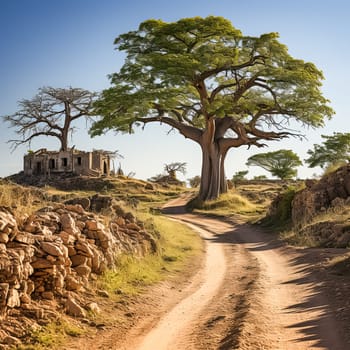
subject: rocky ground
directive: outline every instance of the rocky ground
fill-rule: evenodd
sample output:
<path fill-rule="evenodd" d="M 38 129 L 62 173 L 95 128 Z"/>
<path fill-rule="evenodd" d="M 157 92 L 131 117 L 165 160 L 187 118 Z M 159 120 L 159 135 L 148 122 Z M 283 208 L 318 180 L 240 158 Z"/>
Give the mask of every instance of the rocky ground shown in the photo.
<path fill-rule="evenodd" d="M 107 269 L 113 267 L 116 257 L 123 253 L 128 253 L 138 256 L 157 249 L 156 240 L 144 227 L 142 222 L 137 221 L 131 212 L 126 212 L 119 206 L 113 204 L 111 197 L 95 196 L 91 198 L 78 199 L 62 204 L 56 204 L 42 208 L 31 215 L 24 214 L 17 218 L 9 207 L 0 207 L 0 314 L 1 319 L 0 342 L 2 348 L 19 344 L 40 324 L 44 324 L 57 318 L 58 313 L 65 313 L 72 316 L 84 319 L 89 312 L 96 312 L 99 308 L 97 302 L 83 296 L 90 282 Z M 97 213 L 109 209 L 108 217 Z M 96 291 L 97 295 L 106 292 Z"/>

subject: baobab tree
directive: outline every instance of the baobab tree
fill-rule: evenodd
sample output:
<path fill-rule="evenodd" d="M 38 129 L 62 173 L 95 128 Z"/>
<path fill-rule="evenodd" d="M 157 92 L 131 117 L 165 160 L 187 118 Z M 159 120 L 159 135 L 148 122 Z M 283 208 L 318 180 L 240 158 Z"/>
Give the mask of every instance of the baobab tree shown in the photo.
<path fill-rule="evenodd" d="M 178 172 L 184 175 L 186 174 L 186 163 L 184 162 L 173 162 L 164 165 L 164 169 L 171 178 L 176 179 L 176 173 Z"/>
<path fill-rule="evenodd" d="M 92 136 L 99 135 L 108 130 L 132 133 L 135 127 L 153 123 L 164 123 L 198 144 L 202 151 L 202 166 L 199 198 L 203 200 L 213 199 L 228 189 L 224 171 L 224 164 L 227 153 L 232 148 L 243 146 L 264 146 L 266 141 L 272 141 L 291 136 L 301 136 L 301 131 L 291 131 L 288 127 L 293 120 L 303 126 L 318 127 L 322 126 L 325 118 L 330 117 L 333 113 L 321 91 L 322 72 L 313 64 L 290 56 L 286 46 L 279 42 L 277 33 L 269 33 L 256 37 L 244 35 L 227 20 L 221 17 L 210 16 L 205 18 L 198 17 L 182 19 L 176 22 L 168 23 L 161 20 L 148 20 L 141 23 L 138 29 L 118 36 L 114 42 L 118 49 L 126 52 L 125 62 L 119 71 L 111 75 L 112 86 L 104 91 L 95 106 L 95 113 L 102 117 L 94 123 L 90 132 Z"/>
<path fill-rule="evenodd" d="M 39 93 L 31 99 L 23 99 L 18 103 L 20 108 L 16 113 L 3 117 L 5 121 L 9 122 L 15 129 L 16 133 L 23 137 L 20 139 L 12 139 L 8 141 L 14 149 L 23 144 L 30 143 L 32 139 L 41 136 L 56 137 L 60 143 L 60 149 L 65 152 L 68 148 L 68 137 L 70 132 L 73 132 L 74 128 L 72 124 L 76 120 L 83 117 L 90 118 L 92 115 L 92 103 L 96 100 L 97 94 L 80 88 L 62 88 L 44 87 L 39 89 Z"/>

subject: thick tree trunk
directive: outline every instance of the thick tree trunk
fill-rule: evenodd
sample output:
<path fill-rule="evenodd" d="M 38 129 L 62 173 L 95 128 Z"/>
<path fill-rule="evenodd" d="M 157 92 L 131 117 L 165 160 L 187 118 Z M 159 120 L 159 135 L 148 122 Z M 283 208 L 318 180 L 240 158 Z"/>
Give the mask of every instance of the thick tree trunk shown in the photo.
<path fill-rule="evenodd" d="M 204 201 L 218 198 L 221 193 L 227 192 L 227 183 L 225 175 L 224 167 L 224 163 L 226 152 L 223 154 L 220 150 L 219 144 L 215 141 L 208 144 L 205 143 L 201 144 L 202 150 L 202 165 L 201 182 L 199 194 L 199 198 Z"/>
<path fill-rule="evenodd" d="M 199 199 L 206 200 L 216 199 L 222 193 L 227 191 L 227 186 L 224 169 L 224 161 L 228 148 L 221 149 L 219 142 L 220 137 L 216 138 L 215 135 L 218 135 L 216 122 L 215 118 L 209 118 L 207 122 L 207 127 L 201 136 L 200 144 L 202 149 L 202 165 L 201 182 L 199 195 Z"/>

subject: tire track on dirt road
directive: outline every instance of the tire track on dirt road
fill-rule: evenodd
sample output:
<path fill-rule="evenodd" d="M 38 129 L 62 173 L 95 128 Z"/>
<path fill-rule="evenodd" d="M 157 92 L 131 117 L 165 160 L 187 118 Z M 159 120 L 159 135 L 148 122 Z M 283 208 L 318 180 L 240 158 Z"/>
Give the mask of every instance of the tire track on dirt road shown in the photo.
<path fill-rule="evenodd" d="M 196 298 L 201 296 L 194 293 L 195 298 L 188 302 L 189 308 L 178 313 L 179 318 L 173 318 L 170 324 L 161 321 L 150 333 L 156 336 L 147 335 L 144 341 L 147 347 L 139 347 L 138 350 L 151 349 L 217 349 L 224 350 L 229 349 L 252 350 L 268 349 L 273 350 L 294 350 L 321 349 L 344 350 L 348 348 L 344 341 L 339 337 L 336 322 L 327 305 L 328 301 L 318 290 L 318 283 L 305 275 L 305 267 L 293 263 L 301 253 L 286 247 L 248 225 L 226 222 L 222 220 L 184 213 L 183 200 L 179 199 L 169 203 L 164 212 L 191 225 L 195 229 L 204 230 L 208 251 L 213 247 L 221 247 L 221 251 L 225 256 L 226 266 L 222 284 L 200 302 L 202 311 L 198 311 L 199 306 L 191 308 Z M 169 341 L 163 340 L 164 325 L 169 328 L 176 328 Z M 216 267 L 222 276 L 222 264 Z M 178 312 L 176 305 L 170 314 Z M 162 339 L 162 344 L 158 344 L 158 339 Z M 210 279 L 204 283 L 212 283 Z"/>

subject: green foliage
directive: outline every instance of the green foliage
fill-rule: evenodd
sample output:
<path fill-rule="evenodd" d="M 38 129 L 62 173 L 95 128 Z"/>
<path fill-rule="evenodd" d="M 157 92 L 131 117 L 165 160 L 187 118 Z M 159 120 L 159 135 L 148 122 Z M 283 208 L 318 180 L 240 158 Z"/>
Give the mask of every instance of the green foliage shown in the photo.
<path fill-rule="evenodd" d="M 112 87 L 103 91 L 95 106 L 94 113 L 102 117 L 89 129 L 92 136 L 104 134 L 108 130 L 125 133 L 133 133 L 136 127 L 155 122 L 163 123 L 200 145 L 203 153 L 202 179 L 199 194 L 202 199 L 213 199 L 226 190 L 226 182 L 223 170 L 226 153 L 232 148 L 244 145 L 261 147 L 268 141 L 279 140 L 286 137 L 301 135 L 298 131 L 292 132 L 287 127 L 291 121 L 299 122 L 301 126 L 319 127 L 324 125 L 324 119 L 332 117 L 333 111 L 321 91 L 322 72 L 313 64 L 290 56 L 287 47 L 278 41 L 278 33 L 266 33 L 257 37 L 245 36 L 226 19 L 222 17 L 209 16 L 205 18 L 198 17 L 186 18 L 170 23 L 159 20 L 148 20 L 141 23 L 138 29 L 121 35 L 115 39 L 116 48 L 126 53 L 126 59 L 119 72 L 110 75 Z"/>
<path fill-rule="evenodd" d="M 314 144 L 313 150 L 308 150 L 307 154 L 309 155 L 309 158 L 305 159 L 305 162 L 312 168 L 318 166 L 322 168 L 339 163 L 346 162 L 350 162 L 350 133 L 344 133 L 334 132 L 332 136 L 322 135 L 322 137 L 324 140 L 322 145 Z"/>
<path fill-rule="evenodd" d="M 295 194 L 299 189 L 295 187 L 291 186 L 283 192 L 276 198 L 272 204 L 272 211 L 261 221 L 264 226 L 279 228 L 287 228 L 291 222 L 292 202 L 294 198 Z"/>
<path fill-rule="evenodd" d="M 266 180 L 267 178 L 267 176 L 265 175 L 256 175 L 258 176 L 254 176 L 253 179 L 256 180 Z"/>
<path fill-rule="evenodd" d="M 291 150 L 277 150 L 279 151 L 272 152 L 262 153 L 251 156 L 248 160 L 246 164 L 249 166 L 258 166 L 268 171 L 273 175 L 283 180 L 287 179 L 291 179 L 297 175 L 297 171 L 295 168 L 303 164 L 302 163 L 298 156 Z"/>
<path fill-rule="evenodd" d="M 138 29 L 118 36 L 115 40 L 116 49 L 126 52 L 126 59 L 120 71 L 110 75 L 112 87 L 103 91 L 100 99 L 95 105 L 95 113 L 102 118 L 94 124 L 90 132 L 92 136 L 99 135 L 110 129 L 120 132 L 133 132 L 134 127 L 150 122 L 163 122 L 176 129 L 187 137 L 198 141 L 200 130 L 205 129 L 207 120 L 212 117 L 225 118 L 231 121 L 225 127 L 236 133 L 241 142 L 232 142 L 233 148 L 245 144 L 258 144 L 259 139 L 272 140 L 288 136 L 290 132 L 280 132 L 286 119 L 294 119 L 303 125 L 315 127 L 322 126 L 325 118 L 334 114 L 320 90 L 323 74 L 314 64 L 290 57 L 287 47 L 279 42 L 277 33 L 267 33 L 257 37 L 245 36 L 226 19 L 221 17 L 210 16 L 205 18 L 195 17 L 168 23 L 161 20 L 147 20 L 141 23 Z M 263 125 L 270 127 L 276 125 L 276 132 L 262 130 Z"/>
<path fill-rule="evenodd" d="M 199 186 L 201 181 L 201 177 L 198 175 L 195 176 L 189 179 L 188 180 L 191 187 L 194 188 Z"/>
<path fill-rule="evenodd" d="M 73 336 L 75 337 L 84 334 L 84 330 L 70 322 L 66 321 L 63 319 L 59 319 L 59 320 L 51 322 L 44 326 L 34 331 L 30 334 L 31 340 L 30 344 L 25 344 L 17 346 L 16 349 L 21 350 L 35 350 L 54 349 L 58 349 L 63 344 L 65 339 L 68 336 Z"/>
<path fill-rule="evenodd" d="M 242 171 L 238 171 L 234 174 L 232 178 L 232 181 L 235 185 L 238 182 L 246 179 L 246 175 L 248 174 L 248 171 L 246 170 Z"/>

